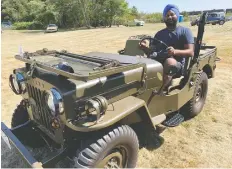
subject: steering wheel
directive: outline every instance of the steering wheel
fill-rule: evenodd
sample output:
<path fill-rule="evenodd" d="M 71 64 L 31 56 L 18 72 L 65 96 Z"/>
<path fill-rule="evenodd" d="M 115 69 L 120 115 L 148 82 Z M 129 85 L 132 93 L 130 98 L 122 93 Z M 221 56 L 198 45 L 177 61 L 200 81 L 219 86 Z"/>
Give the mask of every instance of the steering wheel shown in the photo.
<path fill-rule="evenodd" d="M 149 54 L 147 54 L 147 58 L 155 59 L 156 60 L 162 63 L 168 58 L 171 57 L 167 55 L 167 52 L 169 49 L 168 45 L 162 41 L 156 38 L 148 37 L 146 37 L 142 39 L 139 43 L 140 47 L 143 41 L 148 40 L 149 42 Z M 162 46 L 161 50 L 159 51 L 154 52 L 155 48 L 156 50 L 158 45 Z M 157 44 L 155 45 L 154 46 L 154 41 Z"/>

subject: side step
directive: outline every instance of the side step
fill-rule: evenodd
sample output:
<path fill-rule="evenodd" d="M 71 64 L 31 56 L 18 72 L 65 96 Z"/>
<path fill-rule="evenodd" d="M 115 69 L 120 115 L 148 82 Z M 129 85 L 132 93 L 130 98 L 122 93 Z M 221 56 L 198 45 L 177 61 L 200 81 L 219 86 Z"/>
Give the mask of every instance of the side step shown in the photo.
<path fill-rule="evenodd" d="M 185 119 L 183 115 L 178 112 L 180 111 L 176 112 L 175 112 L 168 115 L 167 116 L 166 120 L 161 124 L 165 126 L 168 127 L 175 127 L 182 123 Z"/>

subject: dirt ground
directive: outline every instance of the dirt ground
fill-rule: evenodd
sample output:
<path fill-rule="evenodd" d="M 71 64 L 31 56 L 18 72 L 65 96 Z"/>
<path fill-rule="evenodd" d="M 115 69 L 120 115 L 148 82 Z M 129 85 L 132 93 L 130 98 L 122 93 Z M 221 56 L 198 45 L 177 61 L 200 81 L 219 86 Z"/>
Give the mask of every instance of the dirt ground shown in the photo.
<path fill-rule="evenodd" d="M 152 146 L 149 148 L 141 148 L 139 152 L 139 157 L 137 167 L 147 168 L 154 167 L 162 168 L 165 167 L 202 167 L 206 168 L 217 167 L 232 167 L 232 82 L 232 78 L 231 74 L 232 70 L 232 22 L 226 22 L 223 26 L 215 25 L 207 25 L 205 30 L 204 41 L 208 45 L 213 45 L 218 47 L 218 55 L 222 60 L 217 64 L 216 77 L 209 81 L 209 89 L 206 103 L 204 108 L 200 115 L 193 119 L 184 123 L 177 127 L 166 129 L 160 136 L 159 141 L 163 140 L 160 147 Z M 117 27 L 101 29 L 84 30 L 65 32 L 61 32 L 45 34 L 41 31 L 4 31 L 2 34 L 2 63 L 2 80 L 1 84 L 2 98 L 1 120 L 9 127 L 13 110 L 20 101 L 21 97 L 14 95 L 8 85 L 8 78 L 13 69 L 24 65 L 13 58 L 18 51 L 20 44 L 25 51 L 33 51 L 44 48 L 59 50 L 64 49 L 73 52 L 81 54 L 93 51 L 116 53 L 119 49 L 123 49 L 127 38 L 130 36 L 140 34 L 148 34 L 153 35 L 165 25 L 161 24 L 147 24 L 143 27 Z M 23 167 L 24 163 L 18 159 L 14 151 L 9 151 L 3 143 L 2 145 L 1 156 L 2 160 L 1 167 Z M 190 27 L 193 33 L 195 37 L 197 32 L 197 27 Z M 184 25 L 189 27 L 189 23 L 181 23 Z"/>

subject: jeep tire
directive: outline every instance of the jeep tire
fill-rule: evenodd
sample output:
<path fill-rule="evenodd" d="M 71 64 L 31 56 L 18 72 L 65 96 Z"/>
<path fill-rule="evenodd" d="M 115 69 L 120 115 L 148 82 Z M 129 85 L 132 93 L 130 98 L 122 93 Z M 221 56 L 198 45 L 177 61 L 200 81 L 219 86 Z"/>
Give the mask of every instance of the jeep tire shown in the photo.
<path fill-rule="evenodd" d="M 200 74 L 199 74 L 196 80 L 195 85 L 194 93 L 192 99 L 184 105 L 181 111 L 186 118 L 191 118 L 199 114 L 202 110 L 205 103 L 206 98 L 208 89 L 208 78 L 205 72 L 204 72 Z"/>
<path fill-rule="evenodd" d="M 37 130 L 34 129 L 31 125 L 27 124 L 23 127 L 24 128 L 15 133 L 14 131 L 14 133 L 17 137 L 23 144 L 28 146 L 32 148 L 38 148 L 44 146 L 45 144 L 44 140 L 41 138 Z M 12 116 L 11 124 L 11 128 L 14 128 L 25 123 L 29 121 L 29 115 L 24 100 L 22 100 L 15 110 Z"/>
<path fill-rule="evenodd" d="M 25 123 L 29 120 L 29 116 L 26 108 L 24 104 L 24 100 L 23 99 L 14 111 L 13 116 L 12 114 L 11 124 L 11 128 L 13 128 Z"/>
<path fill-rule="evenodd" d="M 80 168 L 112 168 L 110 167 L 117 168 L 135 168 L 136 166 L 139 147 L 138 139 L 136 134 L 132 128 L 126 125 L 122 125 L 111 130 L 105 134 L 100 138 L 95 141 L 91 142 L 91 144 L 87 144 L 80 149 L 82 150 L 76 152 L 76 157 L 74 157 L 75 165 L 75 167 Z"/>

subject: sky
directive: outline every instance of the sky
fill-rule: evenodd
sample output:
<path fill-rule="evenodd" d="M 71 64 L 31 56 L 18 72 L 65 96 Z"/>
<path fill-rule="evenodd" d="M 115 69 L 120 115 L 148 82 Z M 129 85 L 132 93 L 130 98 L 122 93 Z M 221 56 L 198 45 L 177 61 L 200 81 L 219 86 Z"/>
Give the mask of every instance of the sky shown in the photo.
<path fill-rule="evenodd" d="M 203 10 L 220 9 L 225 9 L 232 8 L 232 0 L 126 0 L 129 4 L 130 7 L 135 6 L 136 6 L 139 11 L 142 12 L 152 13 L 155 12 L 162 12 L 164 8 L 167 4 L 174 4 L 178 6 L 180 11 L 199 11 Z"/>

